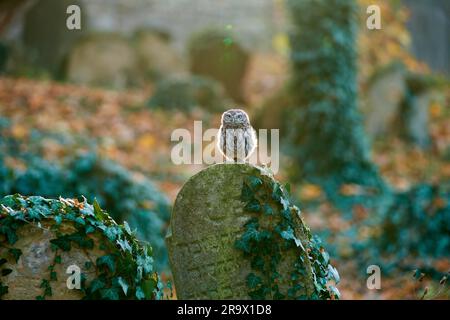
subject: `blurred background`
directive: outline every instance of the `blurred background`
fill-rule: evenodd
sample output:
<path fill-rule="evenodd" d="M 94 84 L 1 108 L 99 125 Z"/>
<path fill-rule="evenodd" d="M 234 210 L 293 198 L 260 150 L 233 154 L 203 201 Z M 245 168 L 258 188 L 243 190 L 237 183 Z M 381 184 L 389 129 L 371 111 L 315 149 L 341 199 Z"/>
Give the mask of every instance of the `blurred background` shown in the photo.
<path fill-rule="evenodd" d="M 170 159 L 172 130 L 179 128 L 193 130 L 194 120 L 203 120 L 203 128 L 218 128 L 221 112 L 236 105 L 247 110 L 254 128 L 280 129 L 281 163 L 277 178 L 284 183 L 290 183 L 292 200 L 302 209 L 305 221 L 322 240 L 341 276 L 340 290 L 344 299 L 449 299 L 449 287 L 446 281 L 450 268 L 450 1 L 443 0 L 107 0 L 0 0 L 0 196 L 15 193 L 30 195 L 96 198 L 118 222 L 126 220 L 142 240 L 150 242 L 154 248 L 157 267 L 166 280 L 171 278 L 164 237 L 174 199 L 184 182 L 203 166 L 189 165 L 175 166 Z M 382 272 L 381 290 L 369 290 L 366 285 L 368 265 L 379 265 Z M 81 8 L 81 30 L 70 30 L 66 27 L 67 7 L 74 4 Z M 369 5 L 378 5 L 381 11 L 381 30 L 369 30 L 366 25 Z"/>

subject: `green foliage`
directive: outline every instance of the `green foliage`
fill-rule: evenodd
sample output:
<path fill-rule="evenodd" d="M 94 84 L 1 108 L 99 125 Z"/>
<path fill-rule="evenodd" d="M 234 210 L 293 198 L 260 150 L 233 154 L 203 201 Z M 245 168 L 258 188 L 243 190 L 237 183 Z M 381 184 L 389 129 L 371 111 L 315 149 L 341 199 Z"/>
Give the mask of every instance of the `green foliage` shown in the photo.
<path fill-rule="evenodd" d="M 0 156 L 0 196 L 17 193 L 28 196 L 38 195 L 50 198 L 67 197 L 77 197 L 84 195 L 90 201 L 97 199 L 101 206 L 106 208 L 113 218 L 120 223 L 127 221 L 132 228 L 137 230 L 137 236 L 141 240 L 150 242 L 154 249 L 154 254 L 157 260 L 157 268 L 168 269 L 168 259 L 164 242 L 165 228 L 170 216 L 170 207 L 167 199 L 150 180 L 144 177 L 136 178 L 133 173 L 121 166 L 109 160 L 100 158 L 96 153 L 88 153 L 68 158 L 62 165 L 42 159 L 39 155 L 17 152 L 20 148 L 20 142 L 5 138 L 0 138 L 0 149 L 6 154 L 22 161 L 27 165 L 25 170 L 13 170 L 6 167 Z"/>
<path fill-rule="evenodd" d="M 281 185 L 268 175 L 256 175 L 248 177 L 244 183 L 242 189 L 241 199 L 245 204 L 244 210 L 254 216 L 245 225 L 245 231 L 235 244 L 236 248 L 242 251 L 245 258 L 249 260 L 253 271 L 247 277 L 248 294 L 253 299 L 339 299 L 339 291 L 333 286 L 328 284 L 329 279 L 339 283 L 339 276 L 336 269 L 330 263 L 329 255 L 322 246 L 319 239 L 312 236 L 309 229 L 303 225 L 300 215 L 300 210 L 290 202 L 288 194 Z M 295 251 L 295 262 L 288 270 L 290 279 L 283 278 L 280 267 L 283 258 L 287 257 Z M 305 285 L 308 279 L 313 279 L 314 283 L 312 290 Z M 287 285 L 290 289 L 283 289 Z"/>
<path fill-rule="evenodd" d="M 365 139 L 360 115 L 357 109 L 356 56 L 355 46 L 357 5 L 355 1 L 343 0 L 289 0 L 288 4 L 292 16 L 293 30 L 290 39 L 292 51 L 291 58 L 293 73 L 290 85 L 295 105 L 291 112 L 290 131 L 287 136 L 291 146 L 289 151 L 296 160 L 297 171 L 293 174 L 324 186 L 329 195 L 336 194 L 336 188 L 345 183 L 354 183 L 383 190 L 384 185 L 369 157 L 369 149 Z"/>
<path fill-rule="evenodd" d="M 158 274 L 153 270 L 152 248 L 139 242 L 126 223 L 118 225 L 100 207 L 95 201 L 93 206 L 84 199 L 80 202 L 66 199 L 48 199 L 36 196 L 28 197 L 15 195 L 7 196 L 0 200 L 1 209 L 0 214 L 0 248 L 7 248 L 6 256 L 0 257 L 1 277 L 7 276 L 12 270 L 4 266 L 9 262 L 16 263 L 22 254 L 20 250 L 13 247 L 18 239 L 18 230 L 25 225 L 29 224 L 38 225 L 42 222 L 50 222 L 50 229 L 56 237 L 50 241 L 51 247 L 55 254 L 54 260 L 48 268 L 49 273 L 48 278 L 43 278 L 41 283 L 42 295 L 35 297 L 40 300 L 53 296 L 51 281 L 57 281 L 58 277 L 54 267 L 62 262 L 60 251 L 71 251 L 74 246 L 86 250 L 92 250 L 96 245 L 90 235 L 94 234 L 100 236 L 99 248 L 105 252 L 104 256 L 99 257 L 94 266 L 91 261 L 86 261 L 85 266 L 95 268 L 96 278 L 88 283 L 84 275 L 81 291 L 84 299 L 158 299 L 162 297 L 161 285 Z M 75 228 L 76 232 L 64 231 L 61 227 L 63 222 L 72 224 Z M 3 284 L 0 276 L 0 298 L 8 292 L 8 287 Z"/>
<path fill-rule="evenodd" d="M 249 59 L 249 55 L 229 32 L 215 29 L 208 29 L 195 34 L 190 40 L 188 46 L 190 65 L 190 69 L 193 74 L 208 76 L 222 83 L 228 95 L 239 103 L 244 101 L 242 89 L 242 81 L 245 74 Z"/>
<path fill-rule="evenodd" d="M 157 83 L 155 92 L 149 102 L 150 108 L 160 108 L 166 110 L 180 110 L 186 112 L 191 112 L 194 108 L 199 107 L 211 112 L 219 112 L 224 111 L 226 98 L 221 85 L 216 81 L 205 77 L 197 76 L 177 78 L 167 78 Z"/>

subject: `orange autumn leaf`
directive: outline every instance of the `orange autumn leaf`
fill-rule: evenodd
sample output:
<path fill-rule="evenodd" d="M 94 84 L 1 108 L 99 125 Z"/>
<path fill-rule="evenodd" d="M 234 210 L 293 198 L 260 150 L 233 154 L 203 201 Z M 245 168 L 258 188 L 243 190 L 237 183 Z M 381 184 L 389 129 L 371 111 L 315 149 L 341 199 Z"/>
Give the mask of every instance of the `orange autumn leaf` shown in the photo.
<path fill-rule="evenodd" d="M 137 144 L 139 148 L 148 149 L 154 146 L 156 142 L 156 141 L 153 135 L 151 134 L 144 134 L 138 139 L 138 143 Z"/>
<path fill-rule="evenodd" d="M 317 198 L 321 196 L 322 194 L 322 190 L 318 185 L 310 184 L 305 184 L 300 190 L 300 198 L 304 200 L 312 200 Z"/>
<path fill-rule="evenodd" d="M 363 189 L 361 186 L 354 184 L 342 184 L 339 191 L 341 195 L 348 196 L 352 196 L 359 195 L 363 194 Z"/>

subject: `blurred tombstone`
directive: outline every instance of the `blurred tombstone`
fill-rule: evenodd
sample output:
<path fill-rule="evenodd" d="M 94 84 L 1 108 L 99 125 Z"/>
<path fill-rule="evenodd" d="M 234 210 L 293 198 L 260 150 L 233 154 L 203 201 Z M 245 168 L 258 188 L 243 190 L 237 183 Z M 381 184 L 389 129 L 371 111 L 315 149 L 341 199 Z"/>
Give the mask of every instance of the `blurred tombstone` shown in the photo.
<path fill-rule="evenodd" d="M 406 88 L 405 83 L 405 69 L 399 64 L 392 64 L 377 71 L 375 75 L 372 76 L 367 93 L 367 108 L 366 119 L 367 131 L 371 139 L 384 134 L 391 129 L 399 111 L 400 105 L 405 93 Z"/>
<path fill-rule="evenodd" d="M 218 164 L 209 167 L 189 179 L 179 193 L 176 199 L 166 240 L 178 299 L 249 299 L 247 283 L 247 276 L 253 271 L 248 260 L 243 258 L 242 252 L 235 248 L 235 241 L 244 233 L 244 226 L 252 216 L 244 209 L 245 203 L 241 200 L 241 196 L 244 180 L 252 176 L 263 176 L 261 169 L 247 164 Z M 278 271 L 285 279 L 291 279 L 291 273 L 288 268 L 299 258 L 291 247 L 283 256 Z M 310 293 L 314 286 L 312 278 L 309 259 L 305 259 L 307 266 L 303 285 L 306 291 Z M 272 217 L 266 215 L 260 218 L 261 225 L 268 224 Z M 302 230 L 295 230 L 295 234 L 300 234 L 301 241 L 307 241 Z M 286 290 L 286 284 L 283 279 L 279 284 L 282 290 Z M 299 226 L 303 226 L 303 222 L 299 217 L 295 216 Z"/>
<path fill-rule="evenodd" d="M 226 32 L 215 30 L 205 30 L 191 37 L 188 48 L 190 63 L 190 69 L 192 73 L 210 77 L 222 83 L 226 90 L 229 96 L 238 102 L 244 102 L 243 81 L 249 61 L 249 54 L 236 40 L 236 39 Z"/>
<path fill-rule="evenodd" d="M 24 48 L 28 61 L 37 68 L 45 70 L 54 75 L 58 75 L 65 56 L 73 45 L 73 43 L 83 35 L 87 24 L 83 5 L 80 0 L 39 0 L 27 11 L 24 18 L 23 37 Z M 69 5 L 78 5 L 81 9 L 81 29 L 68 30 L 66 23 L 67 19 L 70 15 L 66 12 Z"/>
<path fill-rule="evenodd" d="M 137 66 L 137 60 L 135 52 L 132 47 L 126 39 L 119 35 L 110 33 L 100 33 L 96 34 L 92 34 L 76 43 L 68 55 L 65 67 L 65 77 L 68 81 L 79 84 L 105 87 L 116 89 L 122 89 L 139 83 L 142 78 Z"/>
<path fill-rule="evenodd" d="M 408 0 L 404 0 L 405 6 L 409 9 L 410 15 L 407 24 L 411 37 L 411 50 L 418 60 L 425 62 L 433 71 L 445 74 L 450 76 L 450 46 L 448 45 L 450 36 L 450 2 L 447 0 L 430 0 L 426 1 Z"/>
<path fill-rule="evenodd" d="M 411 142 L 423 148 L 425 148 L 429 145 L 430 141 L 429 130 L 429 116 L 428 107 L 431 101 L 432 95 L 431 93 L 425 93 L 418 96 L 414 96 L 409 99 L 408 108 L 408 115 L 403 125 L 403 132 L 406 138 Z"/>
<path fill-rule="evenodd" d="M 445 104 L 445 94 L 435 83 L 436 79 L 430 76 L 410 74 L 407 79 L 407 92 L 401 104 L 401 108 L 397 118 L 397 121 L 401 136 L 406 140 L 422 148 L 428 148 L 431 140 L 430 135 L 429 120 L 430 104 L 434 103 Z"/>
<path fill-rule="evenodd" d="M 147 78 L 152 79 L 161 79 L 173 75 L 184 74 L 187 70 L 181 58 L 171 46 L 170 41 L 170 37 L 166 34 L 153 30 L 149 29 L 147 30 L 140 30 L 135 33 L 134 38 L 134 44 L 138 60 L 139 67 Z"/>
<path fill-rule="evenodd" d="M 229 100 L 226 95 L 222 86 L 219 82 L 209 78 L 198 76 L 183 76 L 179 77 L 169 77 L 159 81 L 156 85 L 155 91 L 148 104 L 152 108 L 159 108 L 167 110 L 179 110 L 185 112 L 189 112 L 198 107 L 204 110 L 212 112 L 223 112 Z"/>

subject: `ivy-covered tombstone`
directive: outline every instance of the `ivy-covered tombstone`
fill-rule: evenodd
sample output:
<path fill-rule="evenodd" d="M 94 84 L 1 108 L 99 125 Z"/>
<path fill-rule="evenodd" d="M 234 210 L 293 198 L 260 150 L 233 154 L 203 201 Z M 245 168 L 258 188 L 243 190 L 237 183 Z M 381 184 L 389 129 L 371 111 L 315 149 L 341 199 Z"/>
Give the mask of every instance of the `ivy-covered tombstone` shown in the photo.
<path fill-rule="evenodd" d="M 318 238 L 313 236 L 303 220 L 299 209 L 291 202 L 287 188 L 281 185 L 267 169 L 245 164 L 223 164 L 210 166 L 189 179 L 177 195 L 166 240 L 178 298 L 183 299 L 339 299 L 340 295 L 335 285 L 339 282 L 339 275 L 336 269 L 332 266 L 329 255 L 321 244 Z"/>
<path fill-rule="evenodd" d="M 153 267 L 152 248 L 139 242 L 126 222 L 122 225 L 116 224 L 106 212 L 102 210 L 96 201 L 91 205 L 84 199 L 48 199 L 36 196 L 26 197 L 19 195 L 10 195 L 0 199 L 0 299 L 28 300 L 33 299 L 105 299 L 109 300 L 130 299 L 162 299 L 162 286 L 158 274 Z"/>

